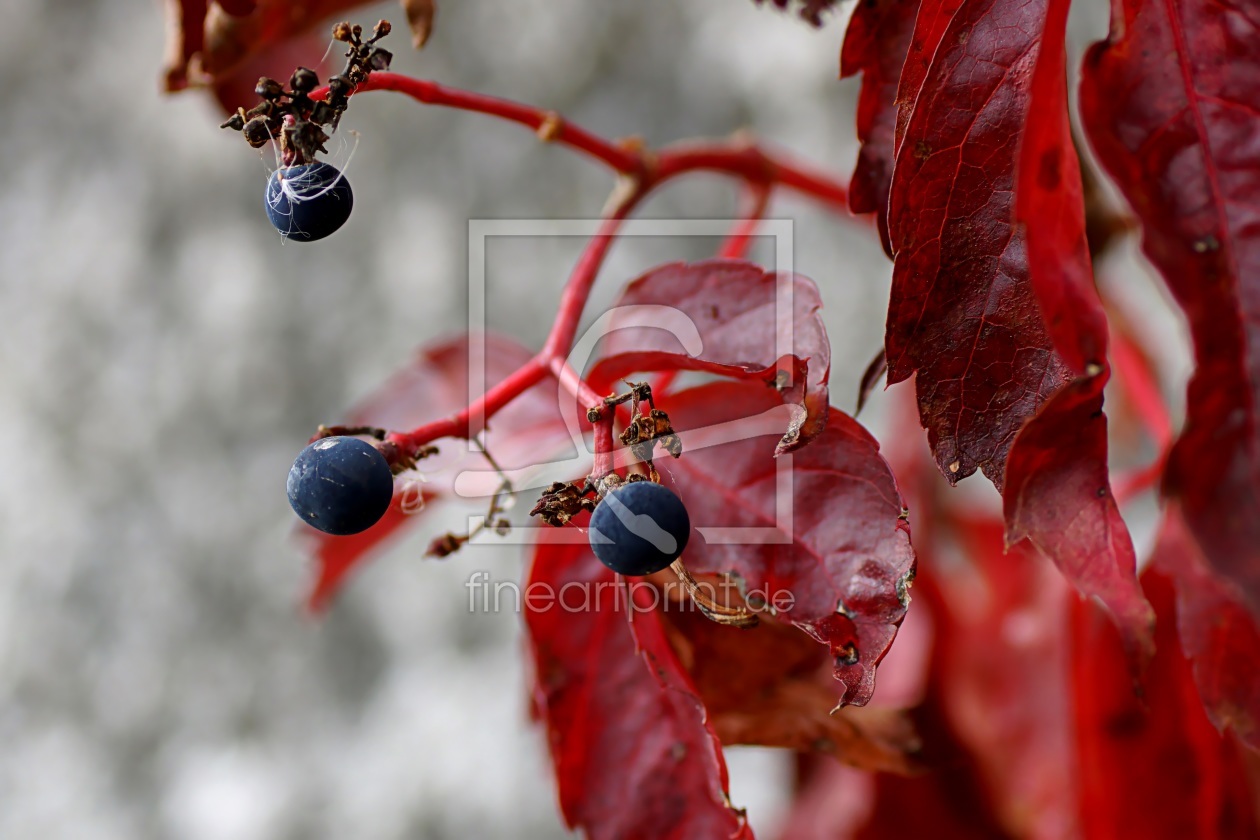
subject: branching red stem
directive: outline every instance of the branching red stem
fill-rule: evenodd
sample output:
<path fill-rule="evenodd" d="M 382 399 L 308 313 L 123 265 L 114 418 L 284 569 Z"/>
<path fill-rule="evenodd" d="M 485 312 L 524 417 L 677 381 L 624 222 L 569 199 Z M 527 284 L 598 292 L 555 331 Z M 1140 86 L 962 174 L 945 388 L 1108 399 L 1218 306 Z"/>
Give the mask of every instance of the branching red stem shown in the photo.
<path fill-rule="evenodd" d="M 386 89 L 406 94 L 423 103 L 482 113 L 527 126 L 545 141 L 561 144 L 607 165 L 622 177 L 613 208 L 580 257 L 562 293 L 555 322 L 540 353 L 453 417 L 427 423 L 407 433 L 392 433 L 388 439 L 413 452 L 442 437 L 474 438 L 483 429 L 474 427 L 473 416 L 487 420 L 519 394 L 539 383 L 549 373 L 584 406 L 596 405 L 601 400 L 566 362 L 593 284 L 622 222 L 651 190 L 679 175 L 699 171 L 721 172 L 738 177 L 749 186 L 749 206 L 741 213 L 744 219 L 721 250 L 723 256 L 742 257 L 775 185 L 785 186 L 847 213 L 848 196 L 844 185 L 824 173 L 805 168 L 778 155 L 770 155 L 745 137 L 724 141 L 682 144 L 653 152 L 636 143 L 608 141 L 552 113 L 526 105 L 392 73 L 375 72 L 355 93 Z M 595 477 L 613 470 L 613 411 L 605 411 L 595 425 Z M 326 94 L 323 88 L 312 95 L 318 98 Z"/>
<path fill-rule="evenodd" d="M 803 166 L 781 155 L 768 153 L 745 136 L 724 140 L 679 144 L 653 152 L 632 141 L 609 141 L 566 120 L 558 114 L 522 104 L 389 72 L 374 72 L 355 94 L 378 90 L 389 90 L 406 94 L 423 103 L 482 113 L 529 127 L 545 141 L 564 145 L 602 162 L 618 173 L 636 178 L 643 193 L 682 174 L 698 171 L 724 172 L 750 182 L 778 184 L 812 197 L 848 215 L 848 197 L 845 185 L 824 172 Z M 312 93 L 313 98 L 322 98 L 326 93 L 326 87 Z"/>

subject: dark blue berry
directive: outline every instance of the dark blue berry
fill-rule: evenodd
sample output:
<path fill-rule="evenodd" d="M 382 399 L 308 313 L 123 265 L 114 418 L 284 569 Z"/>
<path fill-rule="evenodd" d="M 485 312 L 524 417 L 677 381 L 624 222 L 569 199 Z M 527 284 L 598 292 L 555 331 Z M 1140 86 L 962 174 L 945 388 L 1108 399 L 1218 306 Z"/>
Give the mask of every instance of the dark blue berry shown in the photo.
<path fill-rule="evenodd" d="M 297 241 L 314 241 L 328 236 L 340 228 L 349 217 L 353 204 L 353 194 L 348 181 L 337 168 L 323 162 L 279 168 L 272 173 L 267 185 L 265 202 L 268 216 L 274 227 L 287 238 Z"/>
<path fill-rule="evenodd" d="M 288 499 L 294 511 L 308 524 L 329 534 L 348 535 L 366 530 L 381 518 L 391 503 L 393 492 L 393 474 L 383 455 L 374 446 L 354 437 L 336 436 L 321 439 L 310 444 L 299 454 L 290 471 L 287 483 Z"/>
<path fill-rule="evenodd" d="M 606 494 L 595 509 L 590 522 L 589 540 L 596 557 L 606 566 L 622 575 L 637 576 L 652 574 L 665 568 L 681 555 L 687 544 L 690 533 L 690 521 L 684 504 L 675 493 L 663 486 L 650 481 L 637 481 L 620 485 Z"/>

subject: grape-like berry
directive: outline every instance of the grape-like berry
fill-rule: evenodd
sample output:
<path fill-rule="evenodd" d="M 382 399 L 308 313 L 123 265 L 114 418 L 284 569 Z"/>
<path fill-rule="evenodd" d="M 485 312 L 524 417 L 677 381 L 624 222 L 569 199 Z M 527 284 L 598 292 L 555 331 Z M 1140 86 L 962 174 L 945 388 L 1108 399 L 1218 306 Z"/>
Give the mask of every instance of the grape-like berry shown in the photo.
<path fill-rule="evenodd" d="M 353 206 L 353 194 L 348 181 L 338 169 L 324 161 L 278 169 L 272 173 L 266 188 L 266 211 L 273 226 L 288 239 L 306 242 L 324 238 L 339 229 L 349 217 Z"/>
<path fill-rule="evenodd" d="M 681 555 L 687 544 L 690 533 L 690 520 L 684 504 L 675 493 L 665 487 L 650 481 L 636 481 L 620 485 L 607 493 L 595 509 L 590 522 L 589 540 L 596 557 L 606 566 L 622 575 L 637 576 L 652 574 L 665 568 Z"/>
<path fill-rule="evenodd" d="M 321 439 L 309 444 L 297 457 L 288 475 L 287 490 L 290 504 L 299 517 L 309 525 L 332 535 L 348 535 L 366 530 L 381 518 L 391 503 L 393 492 L 393 474 L 384 457 L 376 448 L 364 441 L 353 437 L 335 436 Z"/>

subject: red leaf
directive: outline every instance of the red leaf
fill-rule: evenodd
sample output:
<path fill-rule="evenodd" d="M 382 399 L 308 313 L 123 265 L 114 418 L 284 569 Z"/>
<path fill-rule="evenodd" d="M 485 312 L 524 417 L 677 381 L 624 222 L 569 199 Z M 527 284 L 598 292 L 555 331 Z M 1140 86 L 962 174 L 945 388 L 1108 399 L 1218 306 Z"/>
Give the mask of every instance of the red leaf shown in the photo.
<path fill-rule="evenodd" d="M 894 157 L 900 154 L 906 130 L 916 102 L 922 90 L 930 68 L 932 59 L 950 23 L 965 0 L 939 0 L 939 2 L 918 5 L 912 36 L 903 65 L 896 95 L 897 111 L 894 138 Z"/>
<path fill-rule="evenodd" d="M 413 45 L 417 50 L 423 47 L 432 33 L 433 26 L 437 11 L 436 0 L 401 0 L 411 30 L 413 34 Z"/>
<path fill-rule="evenodd" d="M 316 563 L 318 575 L 307 601 L 307 608 L 314 613 L 323 610 L 340 587 L 351 570 L 374 551 L 381 548 L 408 525 L 416 514 L 438 496 L 423 489 L 407 488 L 396 490 L 390 508 L 377 523 L 365 531 L 349 536 L 335 537 L 304 525 L 300 526 L 301 535 L 310 542 L 309 551 Z"/>
<path fill-rule="evenodd" d="M 200 0 L 167 0 L 172 15 L 178 19 L 179 27 L 171 29 L 167 60 L 167 91 L 172 92 L 194 85 L 219 82 L 246 60 L 293 36 L 302 34 L 338 12 L 364 4 L 364 0 L 257 0 L 249 14 L 240 14 L 244 5 L 235 1 L 230 8 Z M 292 67 L 282 71 L 284 81 L 292 71 Z M 255 101 L 236 103 L 250 108 Z"/>
<path fill-rule="evenodd" d="M 1104 374 L 1076 380 L 1054 395 L 1020 433 L 1009 456 L 1004 504 L 1009 542 L 1027 538 L 1055 562 L 1066 578 L 1084 595 L 1100 598 L 1123 632 L 1131 673 L 1138 674 L 1152 653 L 1153 615 L 1136 582 L 1136 552 L 1110 488 L 1107 467 L 1107 423 L 1101 409 Z"/>
<path fill-rule="evenodd" d="M 1033 72 L 1027 117 L 1022 134 L 1018 168 L 1015 215 L 1026 236 L 1029 273 L 1049 335 L 1060 357 L 1076 376 L 1101 376 L 1107 364 L 1107 319 L 1095 288 L 1086 232 L 1084 191 L 1079 162 L 1071 135 L 1067 105 L 1065 36 L 1070 0 L 1048 0 L 1041 44 Z"/>
<path fill-rule="evenodd" d="M 772 746 L 831 755 L 848 765 L 865 769 L 907 773 L 916 768 L 912 756 L 918 745 L 911 725 L 901 712 L 892 708 L 848 707 L 837 709 L 836 685 L 820 670 L 828 658 L 826 650 L 795 628 L 764 617 L 756 627 L 740 629 L 720 625 L 703 616 L 689 599 L 678 603 L 668 602 L 663 617 L 675 650 L 687 670 L 722 743 Z M 666 591 L 679 589 L 675 582 Z"/>
<path fill-rule="evenodd" d="M 892 251 L 888 233 L 888 203 L 893 167 L 898 85 L 911 41 L 919 5 L 918 0 L 883 0 L 857 4 L 847 28 L 841 54 L 840 74 L 843 79 L 861 72 L 863 76 L 856 114 L 857 135 L 862 144 L 850 186 L 849 207 L 855 213 L 874 213 L 885 250 L 891 257 Z"/>
<path fill-rule="evenodd" d="M 823 15 L 828 12 L 837 4 L 839 0 L 796 0 L 799 4 L 799 14 L 802 19 L 816 27 L 821 27 L 823 23 Z M 777 9 L 785 10 L 792 4 L 793 0 L 770 0 Z M 763 4 L 764 0 L 754 0 L 759 5 Z"/>
<path fill-rule="evenodd" d="M 180 91 L 192 85 L 213 85 L 223 105 L 230 112 L 239 106 L 252 107 L 258 99 L 251 94 L 259 74 L 286 81 L 296 65 L 311 66 L 319 59 L 330 39 L 328 31 L 316 31 L 337 15 L 367 4 L 367 0 L 219 0 L 212 4 L 204 0 L 166 0 L 173 23 L 168 36 L 165 85 L 168 92 Z M 401 0 L 417 48 L 423 45 L 430 35 L 436 11 L 434 0 Z"/>
<path fill-rule="evenodd" d="M 848 416 L 833 408 L 827 427 L 812 444 L 785 461 L 771 458 L 771 439 L 785 409 L 773 391 L 748 383 L 717 383 L 672 395 L 664 406 L 683 442 L 684 457 L 661 466 L 667 480 L 672 479 L 703 539 L 693 539 L 683 560 L 694 574 L 736 574 L 747 593 L 755 592 L 780 610 L 777 614 L 828 646 L 834 661 L 834 674 L 845 686 L 840 702 L 864 706 L 874 690 L 875 667 L 887 651 L 905 614 L 914 570 L 914 556 L 897 486 L 875 440 Z M 732 535 L 705 529 L 756 528 L 755 532 Z M 785 609 L 779 597 L 789 591 L 793 602 Z M 780 512 L 789 510 L 791 516 L 781 521 Z"/>
<path fill-rule="evenodd" d="M 546 723 L 563 813 L 570 828 L 583 827 L 590 838 L 753 838 L 744 818 L 728 802 L 726 767 L 716 735 L 706 721 L 705 709 L 667 641 L 658 612 L 636 611 L 630 624 L 626 584 L 594 559 L 587 546 L 543 544 L 536 550 L 527 589 L 525 616 L 536 667 L 535 705 Z"/>
<path fill-rule="evenodd" d="M 929 693 L 940 706 L 941 723 L 967 752 L 999 822 L 1015 837 L 1072 836 L 1075 831 L 1074 757 L 1071 750 L 1071 689 L 1066 680 L 1070 653 L 1065 642 L 1069 592 L 1060 575 L 1032 551 L 1016 547 L 1006 551 L 1002 523 L 997 519 L 949 516 L 951 541 L 963 555 L 924 557 L 923 585 L 937 635 Z M 931 746 L 932 729 L 926 729 L 923 737 Z M 937 768 L 938 773 L 951 773 L 949 765 Z"/>
<path fill-rule="evenodd" d="M 1082 120 L 1099 158 L 1124 193 L 1143 224 L 1143 250 L 1162 274 L 1189 319 L 1198 366 L 1188 389 L 1186 425 L 1170 456 L 1165 479 L 1165 490 L 1179 499 L 1189 524 L 1213 569 L 1241 587 L 1253 611 L 1260 615 L 1260 449 L 1256 417 L 1260 332 L 1255 315 L 1260 296 L 1260 232 L 1256 211 L 1260 173 L 1260 47 L 1260 18 L 1248 4 L 1193 0 L 1178 3 L 1128 0 L 1114 3 L 1111 38 L 1092 47 L 1084 64 L 1081 92 Z"/>
<path fill-rule="evenodd" d="M 189 87 L 189 64 L 193 57 L 200 54 L 204 46 L 204 33 L 205 19 L 208 7 L 208 0 L 167 0 L 168 15 L 172 22 L 168 27 L 165 84 L 166 92 L 174 92 Z"/>
<path fill-rule="evenodd" d="M 922 6 L 898 95 L 904 127 L 896 156 L 890 199 L 890 237 L 896 255 L 886 343 L 890 384 L 916 374 L 920 414 L 941 471 L 953 482 L 980 469 L 1001 488 L 1009 446 L 1022 425 L 1067 380 L 1068 370 L 1054 353 L 1029 279 L 1024 237 L 1012 222 L 1018 142 L 1030 102 L 1029 83 L 1044 20 L 1045 0 L 973 0 Z M 917 62 L 930 56 L 923 69 Z"/>
<path fill-rule="evenodd" d="M 1181 646 L 1192 663 L 1194 679 L 1210 720 L 1222 732 L 1229 730 L 1254 749 L 1260 749 L 1260 631 L 1253 616 L 1229 586 L 1214 576 L 1207 567 L 1198 548 L 1174 509 L 1166 514 L 1152 562 L 1153 567 L 1174 580 L 1177 592 L 1177 617 Z"/>
<path fill-rule="evenodd" d="M 775 386 L 797 405 L 777 453 L 790 452 L 806 444 L 819 434 L 827 422 L 830 345 L 820 313 L 821 301 L 816 285 L 806 277 L 771 273 L 752 263 L 732 260 L 712 260 L 690 264 L 676 263 L 659 267 L 630 283 L 610 313 L 610 333 L 603 339 L 602 359 L 591 373 L 596 388 L 637 371 L 675 369 L 705 370 L 725 375 L 760 377 L 782 371 L 788 375 Z M 807 362 L 809 368 L 803 391 L 793 365 L 786 364 L 791 356 Z"/>
<path fill-rule="evenodd" d="M 347 414 L 346 424 L 404 430 L 458 411 L 469 404 L 469 348 L 480 354 L 484 346 L 485 384 L 487 388 L 508 376 L 533 356 L 526 348 L 505 337 L 491 334 L 443 341 L 421 351 L 411 365 L 395 374 L 379 389 Z M 392 508 L 381 521 L 364 532 L 348 537 L 335 537 L 303 527 L 303 532 L 313 535 L 311 552 L 319 567 L 319 578 L 308 602 L 313 610 L 323 608 L 352 568 L 417 517 L 429 501 L 455 493 L 455 480 L 464 470 L 489 470 L 483 456 L 463 441 L 447 440 L 438 443 L 439 454 L 421 460 L 418 473 L 401 473 Z M 551 380 L 522 394 L 500 411 L 483 434 L 484 446 L 507 472 L 536 466 L 545 456 L 570 457 L 576 454 L 569 431 L 562 418 L 557 385 Z M 463 495 L 491 495 L 498 483 L 497 476 L 487 472 L 483 478 L 470 474 L 459 484 Z"/>
<path fill-rule="evenodd" d="M 1204 715 L 1191 678 L 1190 666 L 1178 648 L 1173 616 L 1173 590 L 1170 581 L 1154 569 L 1143 574 L 1143 582 L 1159 616 L 1156 634 L 1157 653 L 1147 670 L 1145 698 L 1136 697 L 1123 668 L 1122 648 L 1113 631 L 1087 601 L 1079 603 L 1075 612 L 1075 641 L 1072 661 L 1076 695 L 1080 809 L 1086 837 L 1201 838 L 1252 838 L 1257 830 L 1246 788 L 1245 776 L 1232 743 L 1220 737 Z"/>
<path fill-rule="evenodd" d="M 257 0 L 215 0 L 218 6 L 230 16 L 239 17 L 247 15 L 253 12 L 257 5 Z"/>
<path fill-rule="evenodd" d="M 1137 673 L 1152 654 L 1153 615 L 1137 584 L 1135 549 L 1109 484 L 1107 422 L 1103 409 L 1103 388 L 1108 378 L 1106 317 L 1095 288 L 1087 241 L 1082 179 L 1068 121 L 1064 46 L 1069 0 L 1049 0 L 1044 34 L 1032 80 L 1029 112 L 1022 137 L 1015 213 L 1026 237 L 1028 276 L 1055 350 L 1075 378 L 1045 402 L 1019 433 L 1008 455 L 1004 499 L 1008 542 L 1026 538 L 1048 555 L 1082 594 L 1100 598 L 1122 629 L 1132 672 Z"/>

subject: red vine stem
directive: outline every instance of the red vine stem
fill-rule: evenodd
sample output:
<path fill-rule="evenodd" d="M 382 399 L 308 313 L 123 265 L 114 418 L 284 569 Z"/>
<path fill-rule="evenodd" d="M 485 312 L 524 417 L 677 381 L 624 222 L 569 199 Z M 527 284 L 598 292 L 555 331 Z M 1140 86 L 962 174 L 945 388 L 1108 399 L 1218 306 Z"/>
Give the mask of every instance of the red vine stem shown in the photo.
<path fill-rule="evenodd" d="M 586 130 L 565 121 L 557 114 L 512 101 L 442 85 L 432 81 L 386 72 L 374 72 L 356 89 L 355 94 L 377 90 L 390 90 L 406 94 L 422 103 L 485 114 L 527 126 L 545 140 L 565 145 L 603 162 L 616 171 L 628 174 L 639 172 L 643 164 L 643 157 L 635 150 L 604 139 Z M 319 98 L 327 91 L 325 87 L 312 97 Z"/>
<path fill-rule="evenodd" d="M 419 426 L 408 433 L 392 433 L 388 438 L 413 453 L 442 437 L 473 438 L 483 430 L 471 427 L 474 414 L 487 420 L 517 396 L 550 374 L 585 407 L 598 405 L 601 400 L 566 362 L 591 290 L 622 222 L 651 190 L 680 175 L 698 171 L 721 172 L 741 178 L 749 185 L 750 206 L 721 253 L 742 256 L 775 184 L 806 194 L 835 209 L 847 210 L 847 189 L 834 178 L 758 148 L 747 136 L 725 141 L 683 144 L 653 152 L 634 142 L 612 142 L 566 121 L 557 114 L 515 102 L 392 73 L 375 72 L 355 91 L 391 90 L 408 95 L 423 103 L 482 113 L 527 126 L 543 140 L 563 145 L 603 163 L 625 178 L 614 195 L 616 202 L 580 257 L 562 293 L 555 322 L 540 353 L 456 415 Z M 595 423 L 595 476 L 605 475 L 613 469 L 613 411 L 605 411 Z M 312 93 L 316 99 L 326 94 L 326 88 Z"/>
<path fill-rule="evenodd" d="M 588 243 L 573 271 L 562 295 L 556 321 L 542 350 L 522 367 L 488 390 L 468 407 L 453 417 L 427 423 L 407 433 L 392 433 L 388 438 L 413 454 L 428 443 L 443 437 L 472 438 L 482 430 L 472 427 L 471 418 L 475 413 L 487 420 L 516 396 L 533 386 L 549 372 L 585 407 L 600 405 L 602 397 L 594 392 L 567 363 L 567 353 L 573 342 L 587 298 L 621 222 L 640 199 L 643 191 L 635 190 L 624 198 Z M 607 447 L 601 452 L 600 440 L 604 435 L 597 435 L 596 450 L 598 465 L 603 466 L 605 458 L 611 465 L 612 412 L 599 422 L 607 426 Z"/>
<path fill-rule="evenodd" d="M 384 90 L 404 93 L 423 103 L 486 114 L 530 127 L 545 141 L 564 145 L 602 162 L 620 174 L 632 176 L 637 180 L 643 193 L 681 174 L 698 171 L 725 172 L 751 182 L 778 184 L 812 197 L 847 213 L 848 199 L 846 187 L 827 173 L 809 168 L 780 155 L 768 153 L 745 136 L 723 141 L 695 142 L 667 147 L 656 152 L 640 147 L 636 141 L 612 142 L 567 121 L 558 114 L 523 104 L 388 72 L 373 72 L 355 93 Z M 313 98 L 323 98 L 327 89 L 323 88 L 311 94 Z"/>
<path fill-rule="evenodd" d="M 752 238 L 755 234 L 766 212 L 772 192 L 772 186 L 766 182 L 748 183 L 740 201 L 746 206 L 741 210 L 739 221 L 717 252 L 718 258 L 737 259 L 744 259 Z"/>
<path fill-rule="evenodd" d="M 1164 464 L 1173 439 L 1173 425 L 1156 376 L 1147 357 L 1133 339 L 1122 329 L 1116 329 L 1110 350 L 1111 360 L 1117 382 L 1131 403 L 1160 454 L 1152 464 L 1118 476 L 1115 482 L 1114 495 L 1119 504 L 1125 503 L 1144 491 L 1157 485 L 1163 473 Z"/>

